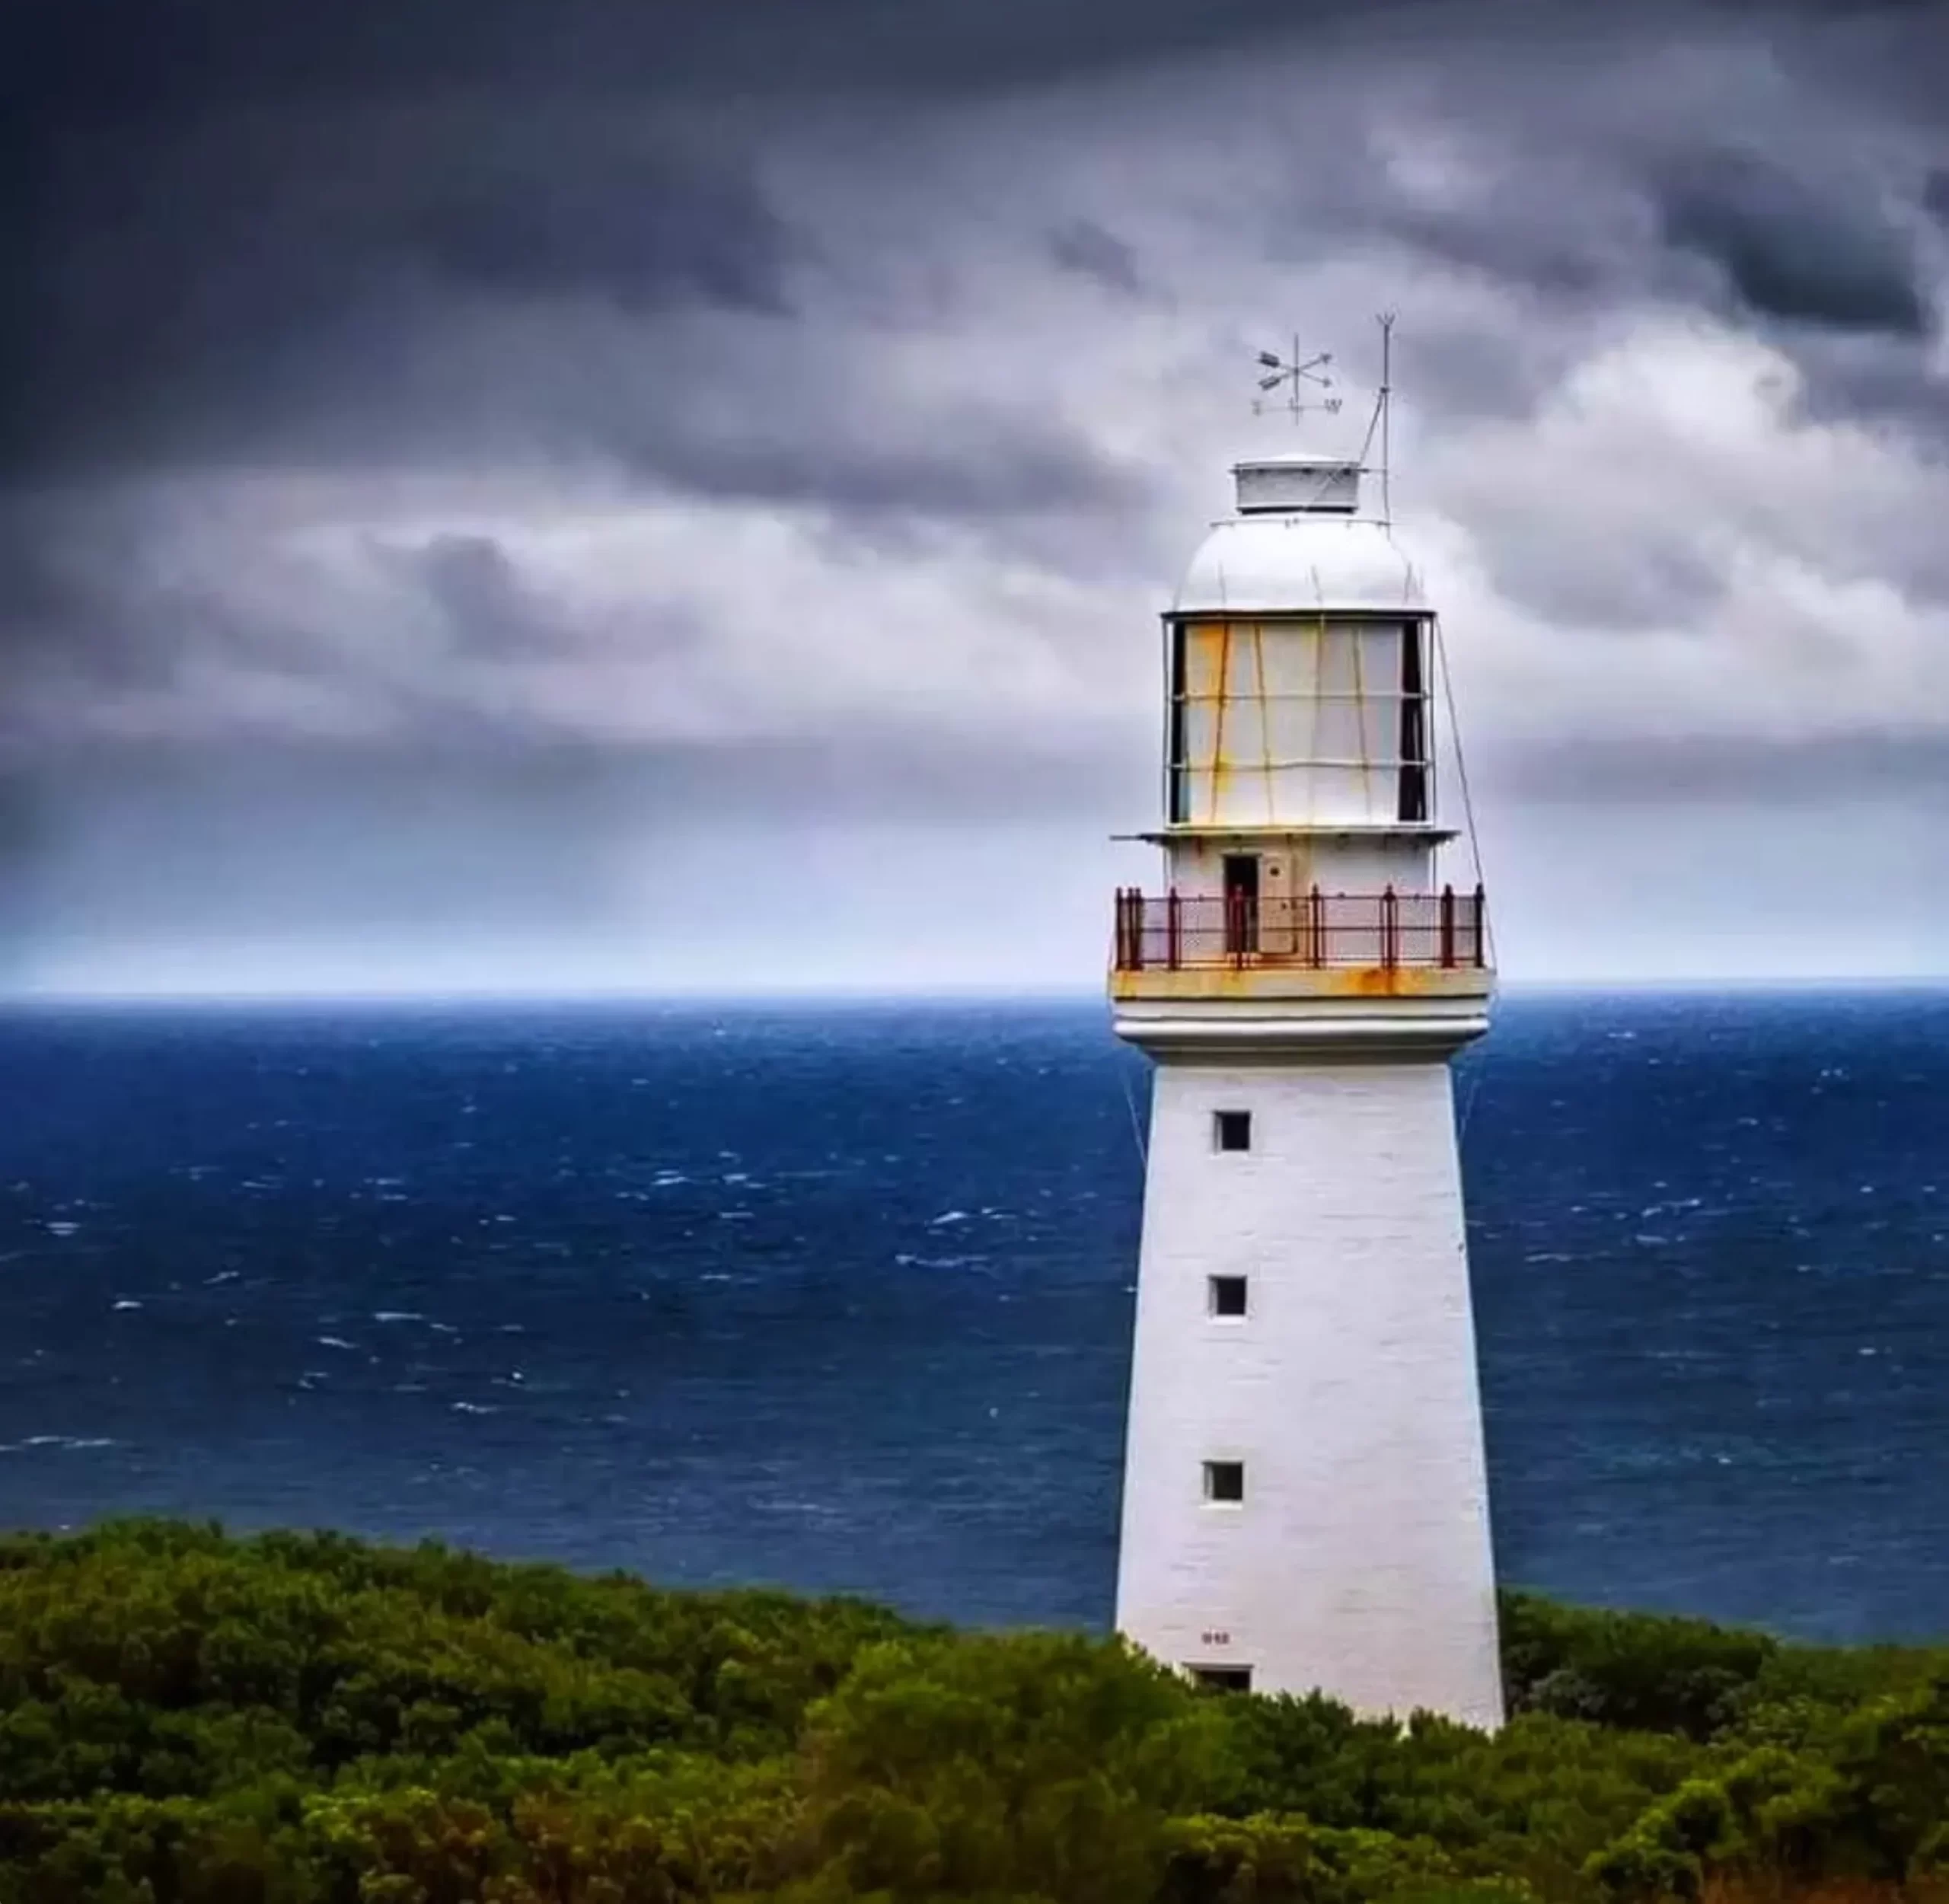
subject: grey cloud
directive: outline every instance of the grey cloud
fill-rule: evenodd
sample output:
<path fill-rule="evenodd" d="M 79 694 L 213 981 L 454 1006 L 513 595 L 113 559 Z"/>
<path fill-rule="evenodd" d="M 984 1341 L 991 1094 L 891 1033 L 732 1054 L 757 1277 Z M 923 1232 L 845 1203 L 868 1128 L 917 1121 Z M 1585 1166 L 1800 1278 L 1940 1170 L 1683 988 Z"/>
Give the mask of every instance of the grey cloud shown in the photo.
<path fill-rule="evenodd" d="M 1820 332 L 1800 339 L 1791 352 L 1804 378 L 1797 409 L 1810 422 L 1864 425 L 1919 445 L 1932 461 L 1949 448 L 1949 383 L 1932 363 L 1932 340 L 1926 336 L 1905 340 Z M 1944 562 L 1939 539 L 1931 528 L 1919 537 L 1916 561 L 1903 564 L 1903 578 L 1923 582 L 1930 594 L 1939 594 Z"/>
<path fill-rule="evenodd" d="M 1644 249 L 1628 227 L 1638 209 L 1616 178 L 1593 178 L 1581 192 L 1568 188 L 1560 172 L 1507 185 L 1478 204 L 1432 210 L 1397 200 L 1370 209 L 1396 243 L 1412 253 L 1441 261 L 1501 285 L 1574 305 L 1619 292 L 1628 284 L 1641 291 L 1651 273 Z"/>
<path fill-rule="evenodd" d="M 448 533 L 394 559 L 410 582 L 426 590 L 452 632 L 455 648 L 464 655 L 493 659 L 525 658 L 560 651 L 563 633 L 561 616 L 551 605 L 540 599 L 493 537 Z"/>
<path fill-rule="evenodd" d="M 1092 280 L 1111 292 L 1132 298 L 1143 295 L 1147 289 L 1133 247 L 1094 220 L 1077 218 L 1051 233 L 1048 242 L 1051 257 L 1062 269 Z"/>
<path fill-rule="evenodd" d="M 1848 204 L 1771 160 L 1750 151 L 1721 148 L 1676 155 L 1659 184 L 1659 212 L 1666 241 L 1716 266 L 1743 308 L 1760 318 L 1847 331 L 1881 332 L 1903 339 L 1920 335 L 1930 322 L 1912 239 L 1873 203 Z"/>
<path fill-rule="evenodd" d="M 1481 509 L 1474 522 L 1497 587 L 1508 597 L 1565 631 L 1612 633 L 1692 625 L 1711 613 L 1727 588 L 1723 565 L 1676 525 L 1626 537 L 1598 532 L 1584 536 L 1538 537 L 1531 525 L 1500 515 L 1492 502 Z"/>
<path fill-rule="evenodd" d="M 123 467 L 160 457 L 236 455 L 266 428 L 309 432 L 327 442 L 346 418 L 371 447 L 388 441 L 388 416 L 428 380 L 416 363 L 471 307 L 508 301 L 604 299 L 635 315 L 692 308 L 783 314 L 802 252 L 739 158 L 645 132 L 629 114 L 577 109 L 575 102 L 506 95 L 401 111 L 377 101 L 286 123 L 258 110 L 185 126 L 119 123 L 92 132 L 16 228 L 15 294 L 0 320 L 0 467 Z M 406 424 L 424 424 L 409 400 Z"/>
<path fill-rule="evenodd" d="M 423 946 L 429 920 L 436 949 L 488 935 L 515 942 L 541 922 L 556 931 L 601 917 L 621 870 L 615 855 L 627 837 L 624 791 L 573 759 L 480 757 L 467 764 L 325 748 L 227 752 L 126 748 L 71 758 L 39 780 L 37 832 L 11 875 L 33 893 L 34 917 L 18 954 L 29 964 L 50 943 L 78 949 L 104 940 L 171 949 L 186 939 L 217 962 L 264 942 L 354 946 L 364 938 L 412 927 Z"/>
<path fill-rule="evenodd" d="M 667 98 L 694 88 L 765 97 L 818 88 L 845 93 L 921 88 L 937 94 L 1020 85 L 1243 43 L 1260 46 L 1300 31 L 1329 35 L 1345 27 L 1345 10 L 1323 0 L 1121 1 L 1116 6 L 1052 8 L 1035 0 L 746 0 L 733 14 L 669 0 L 572 0 L 560 8 L 528 0 L 481 0 L 458 19 L 445 0 L 343 0 L 327 16 L 301 7 L 269 10 L 245 0 L 126 0 L 123 18 L 27 0 L 0 104 L 95 123 L 146 110 L 187 115 L 249 97 L 290 107 L 366 94 L 380 81 L 426 94 L 486 84 L 522 69 L 537 90 L 568 85 L 584 94 L 608 91 Z M 1434 0 L 1381 0 L 1367 13 L 1431 18 Z"/>
<path fill-rule="evenodd" d="M 400 241 L 435 273 L 492 295 L 557 298 L 589 292 L 639 311 L 691 301 L 716 308 L 783 315 L 792 308 L 786 273 L 803 242 L 777 215 L 752 181 L 697 153 L 643 152 L 639 142 L 619 138 L 611 148 L 573 156 L 555 141 L 522 145 L 495 130 L 401 218 Z"/>
<path fill-rule="evenodd" d="M 1937 812 L 1949 812 L 1949 732 L 1888 730 L 1775 737 L 1734 731 L 1589 737 L 1505 752 L 1485 780 L 1498 791 L 1540 802 L 1573 802 L 1580 805 L 1760 805 L 1782 813 L 1807 811 L 1851 799 L 1892 796 Z"/>
<path fill-rule="evenodd" d="M 495 746 L 454 729 L 414 751 L 328 745 L 203 750 L 152 745 L 77 754 L 10 797 L 0 780 L 0 899 L 79 886 L 150 924 L 192 923 L 215 940 L 267 925 L 349 937 L 365 928 L 445 918 L 454 928 L 518 933 L 538 923 L 550 931 L 628 882 L 630 855 L 649 834 L 720 828 L 789 834 L 801 828 L 930 827 L 970 831 L 1050 821 L 1107 830 L 1146 812 L 1152 786 L 1143 757 L 1112 736 L 1083 746 L 1051 738 L 1010 745 L 868 725 L 843 736 L 710 745 Z"/>
<path fill-rule="evenodd" d="M 0 467 L 127 466 L 148 458 L 246 458 L 268 436 L 292 453 L 352 461 L 429 445 L 496 454 L 523 438 L 541 454 L 576 454 L 613 425 L 631 462 L 680 482 L 694 463 L 705 493 L 796 496 L 816 486 L 796 444 L 758 458 L 682 442 L 682 404 L 620 374 L 592 404 L 528 347 L 510 307 L 545 306 L 557 352 L 576 353 L 586 341 L 566 306 L 594 299 L 639 324 L 628 343 L 665 382 L 700 378 L 735 391 L 736 368 L 667 349 L 658 316 L 698 311 L 795 318 L 808 279 L 837 269 L 780 213 L 758 173 L 768 140 L 831 87 L 931 85 L 946 92 L 1237 46 L 1270 56 L 1302 31 L 1318 72 L 1383 46 L 1396 58 L 1472 45 L 1478 56 L 1455 63 L 1456 104 L 1520 129 L 1555 83 L 1504 58 L 1503 29 L 1548 41 L 1547 10 L 1485 5 L 1463 22 L 1422 1 L 1361 13 L 1243 0 L 1196 9 L 1150 0 L 1108 11 L 966 1 L 756 0 L 730 23 L 710 10 L 569 0 L 543 33 L 531 0 L 489 0 L 453 33 L 437 0 L 400 7 L 356 0 L 330 15 L 161 2 L 121 33 L 96 10 L 85 35 L 51 6 L 37 16 L 0 101 L 20 164 L 10 169 L 18 292 L 0 313 Z M 1641 295 L 1660 279 L 1650 212 L 1618 153 L 1577 155 L 1559 107 L 1502 188 L 1482 203 L 1432 209 L 1376 186 L 1374 170 L 1303 139 L 1268 201 L 1293 202 L 1293 254 L 1316 256 L 1322 237 L 1372 238 L 1565 302 Z M 1755 298 L 1812 308 L 1818 287 L 1768 248 L 1783 211 L 1759 186 L 1711 183 L 1666 205 L 1667 234 L 1682 250 L 1710 251 Z M 1131 241 L 1096 218 L 1073 218 L 1046 240 L 1057 265 L 1126 295 L 1150 288 Z M 1885 293 L 1871 241 L 1833 215 L 1809 239 L 1832 258 L 1827 305 L 1864 313 Z M 1382 73 L 1355 65 L 1341 75 L 1332 126 Z M 1048 458 L 1031 458 L 1031 482 L 1064 483 Z"/>
<path fill-rule="evenodd" d="M 648 435 L 632 443 L 622 439 L 619 418 L 614 444 L 634 468 L 680 489 L 703 497 L 790 505 L 806 503 L 858 515 L 988 519 L 1070 512 L 1108 512 L 1134 509 L 1147 492 L 1140 472 L 1124 470 L 1079 440 L 1022 419 L 968 417 L 925 446 L 873 439 L 858 426 L 828 439 L 813 432 L 745 440 L 695 433 Z"/>
<path fill-rule="evenodd" d="M 157 439 L 165 451 L 236 446 L 295 409 L 350 404 L 376 439 L 390 358 L 429 298 L 607 296 L 640 311 L 676 305 L 787 311 L 797 244 L 742 164 L 783 106 L 860 90 L 951 93 L 1162 56 L 1332 18 L 1335 10 L 1230 0 L 1198 8 L 1144 0 L 1102 13 L 1015 0 L 750 0 L 735 9 L 604 0 L 349 0 L 327 10 L 227 0 L 110 0 L 81 12 L 43 0 L 15 8 L 0 78 L 0 222 L 12 245 L 9 296 L 0 307 L 0 467 L 129 462 Z"/>

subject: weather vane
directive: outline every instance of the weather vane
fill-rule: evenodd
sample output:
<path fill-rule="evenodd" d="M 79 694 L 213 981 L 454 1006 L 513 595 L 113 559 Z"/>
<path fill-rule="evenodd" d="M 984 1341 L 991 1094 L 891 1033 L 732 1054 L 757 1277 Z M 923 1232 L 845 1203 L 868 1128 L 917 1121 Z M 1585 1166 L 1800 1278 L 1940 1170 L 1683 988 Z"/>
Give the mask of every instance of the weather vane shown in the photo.
<path fill-rule="evenodd" d="M 1290 359 L 1266 351 L 1259 352 L 1257 362 L 1263 373 L 1258 378 L 1258 390 L 1264 394 L 1289 385 L 1287 399 L 1278 406 L 1290 413 L 1296 424 L 1306 410 L 1319 410 L 1329 415 L 1338 413 L 1342 400 L 1332 396 L 1311 403 L 1306 400 L 1305 386 L 1310 384 L 1325 391 L 1332 388 L 1333 380 L 1323 372 L 1333 361 L 1331 352 L 1321 352 L 1307 359 L 1301 358 L 1298 337 L 1294 336 Z M 1253 403 L 1254 414 L 1263 413 L 1269 406 L 1263 394 Z"/>

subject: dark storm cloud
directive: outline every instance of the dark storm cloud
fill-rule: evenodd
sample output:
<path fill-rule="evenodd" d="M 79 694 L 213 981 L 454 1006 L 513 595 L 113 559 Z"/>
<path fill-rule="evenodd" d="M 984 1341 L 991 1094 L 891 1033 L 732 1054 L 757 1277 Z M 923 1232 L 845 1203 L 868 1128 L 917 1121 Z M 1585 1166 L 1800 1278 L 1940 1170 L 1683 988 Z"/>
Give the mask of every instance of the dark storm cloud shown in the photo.
<path fill-rule="evenodd" d="M 1794 352 L 1807 381 L 1801 407 L 1811 420 L 1865 423 L 1918 442 L 1934 461 L 1949 452 L 1949 384 L 1931 362 L 1929 340 L 1871 351 L 1845 347 L 1849 341 L 1820 340 Z M 1903 578 L 1923 581 L 1930 595 L 1944 599 L 1949 556 L 1932 527 L 1921 539 L 1920 560 L 1905 567 Z"/>
<path fill-rule="evenodd" d="M 1862 193 L 1850 203 L 1833 189 L 1797 176 L 1782 164 L 1750 151 L 1721 148 L 1680 155 L 1669 161 L 1657 184 L 1659 213 L 1664 237 L 1674 249 L 1695 255 L 1718 269 L 1741 307 L 1759 318 L 1844 331 L 1880 332 L 1903 340 L 1922 334 L 1929 322 L 1912 237 Z"/>
<path fill-rule="evenodd" d="M 1656 267 L 1642 241 L 1642 212 L 1626 181 L 1604 172 L 1581 176 L 1561 162 L 1551 170 L 1508 179 L 1475 203 L 1429 209 L 1389 194 L 1347 209 L 1343 215 L 1351 230 L 1368 222 L 1405 249 L 1500 285 L 1574 305 L 1643 286 Z"/>
<path fill-rule="evenodd" d="M 12 76 L 0 103 L 99 122 L 155 110 L 191 113 L 245 97 L 284 104 L 365 96 L 377 83 L 426 91 L 497 81 L 518 70 L 537 91 L 566 83 L 580 92 L 674 94 L 694 87 L 774 96 L 818 88 L 847 92 L 918 88 L 937 94 L 1006 86 L 1243 43 L 1263 47 L 1297 31 L 1331 37 L 1346 27 L 1348 10 L 1327 0 L 1131 0 L 1052 8 L 1041 0 L 745 0 L 735 10 L 695 5 L 682 0 L 483 0 L 463 8 L 451 0 L 341 0 L 330 9 L 266 6 L 244 0 L 119 0 L 79 11 L 59 0 L 24 0 L 14 9 Z M 1439 0 L 1377 0 L 1364 14 L 1432 18 Z"/>
<path fill-rule="evenodd" d="M 579 173 L 564 167 L 559 149 L 512 150 L 504 136 L 493 136 L 465 172 L 402 220 L 401 247 L 455 285 L 511 297 L 593 294 L 637 311 L 689 300 L 724 308 L 782 314 L 790 309 L 783 269 L 794 247 L 791 235 L 748 180 L 713 174 L 700 158 L 611 149 Z"/>
<path fill-rule="evenodd" d="M 759 500 L 789 499 L 818 486 L 790 445 L 757 458 L 685 442 L 678 403 L 624 378 L 590 406 L 522 346 L 482 344 L 478 362 L 454 341 L 506 308 L 595 301 L 630 315 L 711 311 L 788 317 L 820 258 L 777 209 L 758 162 L 770 128 L 806 100 L 848 91 L 899 101 L 1227 49 L 1270 57 L 1300 38 L 1314 62 L 1357 42 L 1414 58 L 1474 33 L 1507 73 L 1504 117 L 1523 123 L 1529 40 L 1574 8 L 1492 4 L 1458 14 L 1424 0 L 1359 9 L 1251 0 L 1050 7 L 1032 0 L 754 0 L 734 10 L 606 0 L 353 1 L 327 9 L 244 5 L 244 0 L 108 0 L 82 10 L 47 1 L 18 13 L 0 85 L 0 219 L 14 240 L 11 295 L 0 306 L 0 469 L 126 466 L 152 458 L 244 458 L 270 439 L 286 454 L 355 461 L 430 439 L 478 454 L 524 436 L 546 455 L 617 437 L 633 466 L 717 495 L 748 480 Z M 1623 295 L 1655 276 L 1628 181 L 1600 177 L 1559 149 L 1488 203 L 1429 211 L 1301 155 L 1298 165 L 1335 204 L 1313 208 L 1330 228 L 1387 230 L 1411 250 L 1562 299 Z M 1663 216 L 1673 245 L 1716 260 L 1756 311 L 1914 321 L 1871 235 L 1802 190 L 1702 171 L 1700 183 L 1667 187 Z M 1128 239 L 1080 217 L 1052 227 L 1048 250 L 1060 267 L 1130 295 L 1145 284 Z M 869 506 L 876 488 L 925 492 L 908 467 L 882 476 L 835 462 L 835 505 Z M 1029 483 L 1065 487 L 1077 452 L 1029 445 L 1022 455 Z M 731 373 L 679 359 L 667 378 Z M 962 475 L 938 474 L 947 509 Z M 578 349 L 576 333 L 558 324 L 556 348 Z"/>
<path fill-rule="evenodd" d="M 917 516 L 984 520 L 1070 511 L 1111 512 L 1136 508 L 1146 493 L 1143 480 L 1053 429 L 994 416 L 967 419 L 965 429 L 926 445 L 871 440 L 859 430 L 825 438 L 815 430 L 744 440 L 691 430 L 629 434 L 629 420 L 611 419 L 607 445 L 643 474 L 700 497 L 789 505 L 808 504 L 863 518 Z"/>
<path fill-rule="evenodd" d="M 1051 257 L 1062 269 L 1092 280 L 1108 290 L 1131 298 L 1142 296 L 1147 288 L 1134 247 L 1093 219 L 1080 218 L 1073 220 L 1051 234 L 1048 242 Z"/>
<path fill-rule="evenodd" d="M 736 160 L 681 148 L 621 117 L 576 116 L 563 103 L 512 98 L 398 110 L 373 102 L 337 116 L 281 120 L 260 108 L 183 126 L 131 121 L 57 142 L 44 156 L 39 203 L 14 225 L 14 289 L 0 317 L 0 467 L 115 466 L 160 452 L 233 454 L 265 425 L 347 413 L 373 441 L 385 441 L 387 406 L 398 402 L 402 345 L 482 305 L 597 299 L 633 314 L 697 307 L 778 314 L 786 310 L 796 243 Z"/>

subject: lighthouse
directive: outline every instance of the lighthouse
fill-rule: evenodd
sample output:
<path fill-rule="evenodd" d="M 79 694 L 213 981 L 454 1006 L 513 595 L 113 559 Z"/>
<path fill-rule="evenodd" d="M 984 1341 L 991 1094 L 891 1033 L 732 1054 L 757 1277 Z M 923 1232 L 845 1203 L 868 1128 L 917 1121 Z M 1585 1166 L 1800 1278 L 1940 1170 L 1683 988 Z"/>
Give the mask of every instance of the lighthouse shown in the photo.
<path fill-rule="evenodd" d="M 1155 1657 L 1212 1684 L 1268 1692 L 1324 1692 L 1368 1716 L 1431 1711 L 1488 1728 L 1502 1721 L 1493 1567 L 1450 1059 L 1487 1029 L 1493 987 L 1481 885 L 1446 871 L 1447 774 L 1434 749 L 1437 627 L 1418 575 L 1394 541 L 1375 472 L 1357 458 L 1264 453 L 1236 464 L 1234 512 L 1210 529 L 1164 617 L 1163 812 L 1157 885 L 1117 894 L 1110 988 L 1115 1031 L 1154 1060 L 1117 1583 L 1117 1628 Z"/>

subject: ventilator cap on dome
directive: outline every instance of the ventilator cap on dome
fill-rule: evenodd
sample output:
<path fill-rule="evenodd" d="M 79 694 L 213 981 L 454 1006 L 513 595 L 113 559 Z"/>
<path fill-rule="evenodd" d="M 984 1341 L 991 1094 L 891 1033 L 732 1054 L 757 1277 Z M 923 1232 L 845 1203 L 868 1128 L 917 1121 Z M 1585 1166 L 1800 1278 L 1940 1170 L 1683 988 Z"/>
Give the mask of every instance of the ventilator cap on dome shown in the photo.
<path fill-rule="evenodd" d="M 1240 515 L 1293 514 L 1347 515 L 1356 512 L 1360 500 L 1360 463 L 1344 458 L 1317 456 L 1290 455 L 1243 460 L 1233 466 L 1236 508 Z"/>

